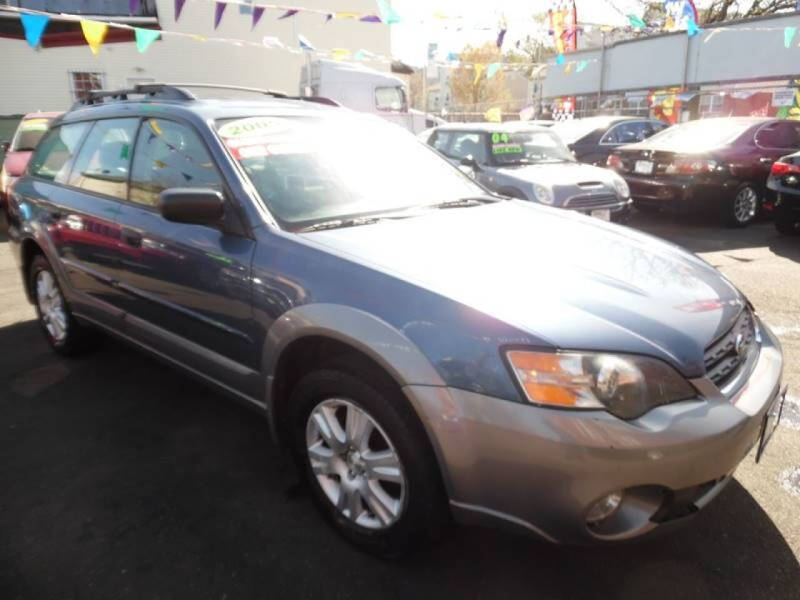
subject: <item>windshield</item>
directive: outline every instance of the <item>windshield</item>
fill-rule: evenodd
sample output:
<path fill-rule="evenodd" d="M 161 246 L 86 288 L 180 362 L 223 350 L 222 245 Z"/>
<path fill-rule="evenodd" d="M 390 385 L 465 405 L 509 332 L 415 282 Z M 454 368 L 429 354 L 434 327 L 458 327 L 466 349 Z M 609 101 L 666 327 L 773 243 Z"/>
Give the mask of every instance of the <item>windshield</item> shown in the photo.
<path fill-rule="evenodd" d="M 10 147 L 10 151 L 32 151 L 46 132 L 49 125 L 50 119 L 42 118 L 24 119 L 20 124 Z"/>
<path fill-rule="evenodd" d="M 249 177 L 262 199 L 280 223 L 289 230 L 298 230 L 323 221 L 369 215 L 376 215 L 432 205 L 485 194 L 483 189 L 408 132 L 377 118 L 344 118 L 330 119 L 267 116 L 224 120 L 217 123 L 219 135 Z"/>
<path fill-rule="evenodd" d="M 378 110 L 385 111 L 402 111 L 406 109 L 405 100 L 405 93 L 402 87 L 379 87 L 375 89 L 376 106 Z"/>
<path fill-rule="evenodd" d="M 607 118 L 601 117 L 599 118 L 588 118 L 563 121 L 558 121 L 552 126 L 552 130 L 558 135 L 565 144 L 573 144 L 586 136 L 599 129 L 605 129 L 609 126 L 611 121 Z"/>
<path fill-rule="evenodd" d="M 648 146 L 656 146 L 660 148 L 681 151 L 702 151 L 731 143 L 752 126 L 753 122 L 724 119 L 707 119 L 688 122 L 670 127 L 647 139 L 644 143 Z"/>
<path fill-rule="evenodd" d="M 496 163 L 500 165 L 525 164 L 548 162 L 555 162 L 574 161 L 573 155 L 556 135 L 548 131 L 523 131 L 521 132 L 495 132 L 491 134 L 491 152 Z"/>

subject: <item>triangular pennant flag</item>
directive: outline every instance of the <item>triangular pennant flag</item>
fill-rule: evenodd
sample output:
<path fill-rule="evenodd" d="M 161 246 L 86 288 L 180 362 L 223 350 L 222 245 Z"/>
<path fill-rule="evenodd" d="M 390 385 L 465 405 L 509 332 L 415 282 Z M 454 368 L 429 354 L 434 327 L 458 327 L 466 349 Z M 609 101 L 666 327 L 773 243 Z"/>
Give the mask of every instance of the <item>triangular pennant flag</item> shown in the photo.
<path fill-rule="evenodd" d="M 254 6 L 252 14 L 252 19 L 251 30 L 255 28 L 258 24 L 264 13 L 266 7 L 258 6 Z"/>
<path fill-rule="evenodd" d="M 487 69 L 487 79 L 491 78 L 499 71 L 501 67 L 500 63 L 495 62 L 490 64 L 489 65 Z"/>
<path fill-rule="evenodd" d="M 312 51 L 316 49 L 311 42 L 307 38 L 301 34 L 298 34 L 298 43 L 300 48 L 304 50 L 308 50 Z"/>
<path fill-rule="evenodd" d="M 138 12 L 140 5 L 140 0 L 129 0 L 129 14 L 132 15 L 136 14 Z"/>
<path fill-rule="evenodd" d="M 556 64 L 561 65 L 565 63 L 565 56 L 562 54 L 558 54 L 556 58 Z"/>
<path fill-rule="evenodd" d="M 174 14 L 176 23 L 179 19 L 182 11 L 186 0 L 175 0 L 174 5 Z"/>
<path fill-rule="evenodd" d="M 97 55 L 108 31 L 108 23 L 84 19 L 80 19 L 80 23 L 85 39 L 93 54 Z"/>
<path fill-rule="evenodd" d="M 798 28 L 794 26 L 788 26 L 784 28 L 784 44 L 785 48 L 789 48 Z"/>
<path fill-rule="evenodd" d="M 346 59 L 350 56 L 350 52 L 348 49 L 340 48 L 333 48 L 331 51 L 331 56 L 333 60 L 337 61 L 341 61 Z"/>
<path fill-rule="evenodd" d="M 639 17 L 633 14 L 627 15 L 631 27 L 639 29 L 646 27 L 646 23 Z"/>
<path fill-rule="evenodd" d="M 378 4 L 381 17 L 384 23 L 388 25 L 396 24 L 402 22 L 398 14 L 391 6 L 386 0 L 378 0 Z"/>
<path fill-rule="evenodd" d="M 25 37 L 31 47 L 37 47 L 40 41 L 44 31 L 50 19 L 47 15 L 33 14 L 27 14 L 23 13 L 19 15 L 24 29 Z"/>
<path fill-rule="evenodd" d="M 492 107 L 485 112 L 484 116 L 487 122 L 493 122 L 499 122 L 498 123 L 502 121 L 502 112 L 500 107 Z"/>
<path fill-rule="evenodd" d="M 367 22 L 378 23 L 382 22 L 380 17 L 376 15 L 369 14 L 363 16 L 358 20 L 362 22 Z"/>
<path fill-rule="evenodd" d="M 476 63 L 474 66 L 475 74 L 473 82 L 473 86 L 477 85 L 483 72 L 485 67 L 482 63 Z"/>
<path fill-rule="evenodd" d="M 572 62 L 565 64 L 564 73 L 567 74 L 567 75 L 571 73 L 574 65 L 574 63 Z"/>
<path fill-rule="evenodd" d="M 693 37 L 703 31 L 696 23 L 693 18 L 689 17 L 687 21 L 687 34 L 689 37 Z"/>
<path fill-rule="evenodd" d="M 588 65 L 588 61 L 584 60 L 580 61 L 579 61 L 576 68 L 576 72 L 580 72 L 584 70 L 587 66 Z"/>
<path fill-rule="evenodd" d="M 281 19 L 285 19 L 292 16 L 296 15 L 299 11 L 298 9 L 287 9 L 282 15 L 278 17 L 279 21 Z"/>
<path fill-rule="evenodd" d="M 348 12 L 338 12 L 334 13 L 335 18 L 340 19 L 358 19 L 360 15 L 358 13 Z"/>
<path fill-rule="evenodd" d="M 496 44 L 497 48 L 501 48 L 502 47 L 507 30 L 506 28 L 502 28 L 499 32 L 496 40 Z"/>
<path fill-rule="evenodd" d="M 329 13 L 326 15 L 325 22 L 326 24 L 332 20 L 334 16 L 333 13 Z"/>
<path fill-rule="evenodd" d="M 156 30 L 139 28 L 135 28 L 135 39 L 137 51 L 143 54 L 153 42 L 161 37 L 160 32 Z"/>
<path fill-rule="evenodd" d="M 214 23 L 214 29 L 217 29 L 221 21 L 226 8 L 227 8 L 227 3 L 223 2 L 215 2 Z"/>

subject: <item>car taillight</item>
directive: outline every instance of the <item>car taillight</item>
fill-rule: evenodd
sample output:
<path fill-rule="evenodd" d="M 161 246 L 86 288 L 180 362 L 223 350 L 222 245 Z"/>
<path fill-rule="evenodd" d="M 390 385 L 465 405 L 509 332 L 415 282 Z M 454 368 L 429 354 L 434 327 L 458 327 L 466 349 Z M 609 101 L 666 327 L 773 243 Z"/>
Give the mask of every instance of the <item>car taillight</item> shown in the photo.
<path fill-rule="evenodd" d="M 624 170 L 624 164 L 620 157 L 616 155 L 612 154 L 608 156 L 606 167 L 617 170 Z"/>
<path fill-rule="evenodd" d="M 686 159 L 676 159 L 666 167 L 665 172 L 668 174 L 687 174 L 692 175 L 712 172 L 716 170 L 718 165 L 715 161 L 708 159 L 700 159 L 688 158 Z"/>
<path fill-rule="evenodd" d="M 800 166 L 788 163 L 778 161 L 772 164 L 771 171 L 771 175 L 776 176 L 782 176 L 792 174 L 800 174 Z"/>

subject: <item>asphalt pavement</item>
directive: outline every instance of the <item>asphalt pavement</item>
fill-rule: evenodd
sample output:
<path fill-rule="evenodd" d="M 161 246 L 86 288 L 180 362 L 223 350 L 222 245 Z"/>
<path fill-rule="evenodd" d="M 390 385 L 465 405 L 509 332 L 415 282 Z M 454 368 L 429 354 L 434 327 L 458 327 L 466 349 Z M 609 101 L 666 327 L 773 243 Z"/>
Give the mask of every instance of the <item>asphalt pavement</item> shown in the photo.
<path fill-rule="evenodd" d="M 759 466 L 749 455 L 726 490 L 687 526 L 652 539 L 596 548 L 562 548 L 523 536 L 476 528 L 452 527 L 441 542 L 401 561 L 382 561 L 356 551 L 324 524 L 282 453 L 271 444 L 263 420 L 201 384 L 115 341 L 107 340 L 99 351 L 84 359 L 64 360 L 51 353 L 41 337 L 11 259 L 6 238 L 0 232 L 0 599 L 113 598 L 188 598 L 192 599 L 277 598 L 800 598 L 800 402 L 792 395 L 782 423 Z M 634 226 L 695 250 L 741 288 L 782 341 L 787 360 L 786 381 L 800 395 L 800 239 L 780 238 L 768 222 L 742 230 L 727 230 L 688 218 L 637 216 Z"/>

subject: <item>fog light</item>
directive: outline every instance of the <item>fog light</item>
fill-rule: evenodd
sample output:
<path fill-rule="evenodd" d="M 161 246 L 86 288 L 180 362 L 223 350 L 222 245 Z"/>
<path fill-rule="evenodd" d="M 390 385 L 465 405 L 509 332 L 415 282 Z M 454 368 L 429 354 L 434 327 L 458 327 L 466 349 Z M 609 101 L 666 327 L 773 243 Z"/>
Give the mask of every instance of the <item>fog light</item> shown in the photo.
<path fill-rule="evenodd" d="M 595 502 L 590 508 L 586 517 L 586 521 L 590 524 L 596 524 L 608 518 L 617 510 L 621 503 L 623 496 L 623 490 L 618 490 L 607 495 Z"/>

